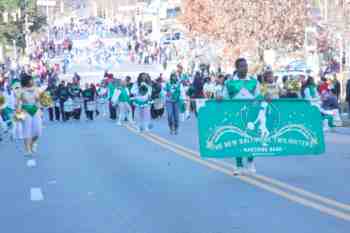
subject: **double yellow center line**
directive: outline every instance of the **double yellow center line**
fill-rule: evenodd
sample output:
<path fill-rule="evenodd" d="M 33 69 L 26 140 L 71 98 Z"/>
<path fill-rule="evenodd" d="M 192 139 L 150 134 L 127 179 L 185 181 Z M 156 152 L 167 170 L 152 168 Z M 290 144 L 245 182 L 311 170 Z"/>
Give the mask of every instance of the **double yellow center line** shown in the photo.
<path fill-rule="evenodd" d="M 202 159 L 198 153 L 194 151 L 172 142 L 152 133 L 140 133 L 134 128 L 130 126 L 126 126 L 127 129 L 136 134 L 168 150 L 211 169 L 225 174 L 231 176 L 249 184 L 275 194 L 291 201 L 319 211 L 323 213 L 346 221 L 350 221 L 350 205 L 339 202 L 302 189 L 269 177 L 255 174 L 256 175 L 242 176 L 235 176 L 233 173 L 234 166 L 222 160 L 206 159 L 207 160 Z"/>

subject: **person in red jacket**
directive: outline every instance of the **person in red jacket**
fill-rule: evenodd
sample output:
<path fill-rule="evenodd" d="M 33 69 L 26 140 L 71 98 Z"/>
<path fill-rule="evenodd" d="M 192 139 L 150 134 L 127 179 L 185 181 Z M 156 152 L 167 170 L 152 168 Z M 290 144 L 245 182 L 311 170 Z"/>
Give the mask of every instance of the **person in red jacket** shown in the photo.
<path fill-rule="evenodd" d="M 318 89 L 320 94 L 323 95 L 321 94 L 325 93 L 329 91 L 329 86 L 326 78 L 324 77 L 322 77 L 321 80 L 321 84 L 320 84 Z"/>

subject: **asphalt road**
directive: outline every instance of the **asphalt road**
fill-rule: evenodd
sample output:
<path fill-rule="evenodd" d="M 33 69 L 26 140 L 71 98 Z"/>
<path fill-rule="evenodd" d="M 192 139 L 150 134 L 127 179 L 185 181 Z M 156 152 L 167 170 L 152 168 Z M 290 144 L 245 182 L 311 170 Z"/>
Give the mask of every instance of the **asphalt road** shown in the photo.
<path fill-rule="evenodd" d="M 132 126 L 120 127 L 106 118 L 99 117 L 95 122 L 86 122 L 84 118 L 81 122 L 53 123 L 47 122 L 38 152 L 32 160 L 24 157 L 21 143 L 0 143 L 0 181 L 3 185 L 0 192 L 0 225 L 4 232 L 23 233 L 211 233 L 258 233 L 263 232 L 282 233 L 348 233 L 350 229 L 350 185 L 348 185 L 348 176 L 350 169 L 350 128 L 338 129 L 337 133 L 326 134 L 327 152 L 321 156 L 315 156 L 257 159 L 257 175 L 253 176 L 236 177 L 232 175 L 232 160 L 202 160 L 198 154 L 197 124 L 195 119 L 181 123 L 179 136 L 170 135 L 165 120 L 156 121 L 150 134 L 138 134 Z M 94 82 L 103 77 L 103 69 L 92 68 L 90 72 L 84 65 L 75 65 L 69 72 L 78 71 L 86 82 Z M 155 70 L 158 68 L 150 66 L 144 67 L 123 63 L 116 69 L 138 73 L 146 69 Z M 102 75 L 83 75 L 89 72 Z"/>
<path fill-rule="evenodd" d="M 0 181 L 3 185 L 0 194 L 0 225 L 6 232 L 27 233 L 101 233 L 121 232 L 142 233 L 256 233 L 261 232 L 348 233 L 350 229 L 350 188 L 347 176 L 350 166 L 350 131 L 344 128 L 340 133 L 326 135 L 327 154 L 317 157 L 298 157 L 257 159 L 258 176 L 232 177 L 231 160 L 219 161 L 203 160 L 197 157 L 196 152 L 198 148 L 196 122 L 192 120 L 182 123 L 179 136 L 169 135 L 165 120 L 154 122 L 154 128 L 151 134 L 138 134 L 130 127 L 121 127 L 105 118 L 100 118 L 92 122 L 47 123 L 39 148 L 39 152 L 33 158 L 36 163 L 35 167 L 28 166 L 28 159 L 24 157 L 20 144 L 8 143 L 0 144 Z"/>

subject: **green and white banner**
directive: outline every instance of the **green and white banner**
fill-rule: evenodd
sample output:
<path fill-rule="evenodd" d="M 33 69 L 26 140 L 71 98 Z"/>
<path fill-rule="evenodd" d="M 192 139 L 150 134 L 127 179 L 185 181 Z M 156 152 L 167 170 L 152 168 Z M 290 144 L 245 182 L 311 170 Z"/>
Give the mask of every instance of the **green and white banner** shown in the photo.
<path fill-rule="evenodd" d="M 325 149 L 322 119 L 321 113 L 316 107 L 311 105 L 308 101 L 300 100 L 281 99 L 269 102 L 258 100 L 246 100 L 206 101 L 199 104 L 198 128 L 199 132 L 200 152 L 202 157 L 215 158 L 262 156 L 317 155 L 324 153 Z"/>

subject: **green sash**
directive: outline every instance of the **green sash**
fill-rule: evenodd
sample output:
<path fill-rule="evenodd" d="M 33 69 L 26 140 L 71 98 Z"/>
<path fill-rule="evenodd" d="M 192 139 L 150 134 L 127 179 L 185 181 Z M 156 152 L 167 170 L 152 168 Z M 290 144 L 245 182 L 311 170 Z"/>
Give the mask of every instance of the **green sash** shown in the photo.
<path fill-rule="evenodd" d="M 139 107 L 145 107 L 149 106 L 149 100 L 144 100 L 136 99 L 133 101 L 134 105 L 135 105 Z"/>
<path fill-rule="evenodd" d="M 89 89 L 88 89 L 83 92 L 83 96 L 86 98 L 91 98 L 93 96 L 93 92 Z"/>
<path fill-rule="evenodd" d="M 186 105 L 184 100 L 180 100 L 179 107 L 180 113 L 185 113 L 186 111 Z"/>
<path fill-rule="evenodd" d="M 126 88 L 122 88 L 119 96 L 119 102 L 125 102 L 123 103 L 128 102 L 128 103 L 130 102 L 130 98 L 129 96 Z"/>
<path fill-rule="evenodd" d="M 181 74 L 180 77 L 180 81 L 189 81 L 189 78 L 187 74 Z"/>
<path fill-rule="evenodd" d="M 178 102 L 179 101 L 181 92 L 180 91 L 180 84 L 178 83 L 170 84 L 172 83 L 167 83 L 166 86 L 166 91 L 170 93 L 171 95 L 171 101 L 176 102 Z"/>
<path fill-rule="evenodd" d="M 108 85 L 108 98 L 110 101 L 113 96 L 116 88 L 114 84 L 110 83 Z"/>
<path fill-rule="evenodd" d="M 24 104 L 23 106 L 22 104 L 22 109 L 26 112 L 31 116 L 33 117 L 37 112 L 38 111 L 38 107 L 36 105 L 28 104 Z"/>
<path fill-rule="evenodd" d="M 257 80 L 253 79 L 249 79 L 247 80 L 228 80 L 226 83 L 226 87 L 228 91 L 230 98 L 234 98 L 241 90 L 243 88 L 244 88 L 249 91 L 253 96 L 257 85 Z"/>

